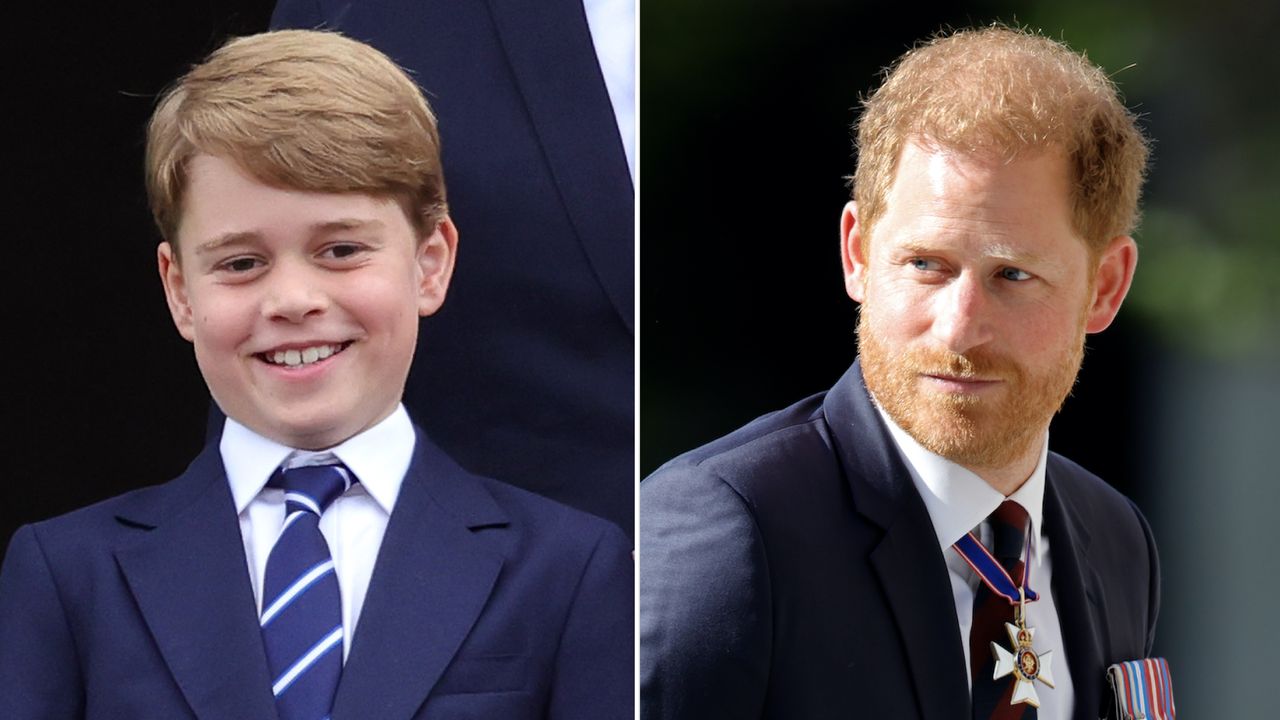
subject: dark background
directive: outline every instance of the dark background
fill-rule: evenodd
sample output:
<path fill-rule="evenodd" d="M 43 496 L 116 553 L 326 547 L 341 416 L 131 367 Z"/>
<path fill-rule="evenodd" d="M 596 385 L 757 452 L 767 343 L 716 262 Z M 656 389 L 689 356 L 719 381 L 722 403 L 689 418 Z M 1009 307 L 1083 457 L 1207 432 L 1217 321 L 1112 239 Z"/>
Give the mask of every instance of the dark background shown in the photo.
<path fill-rule="evenodd" d="M 1112 3 L 1095 0 L 1025 2 L 895 3 L 644 0 L 641 19 L 641 474 L 760 415 L 832 386 L 855 356 L 856 305 L 843 292 L 837 226 L 855 164 L 850 131 L 861 96 L 877 85 L 881 68 L 941 28 L 1004 21 L 1028 25 L 1066 42 L 1111 72 L 1155 144 L 1139 241 L 1141 257 L 1133 290 L 1113 327 L 1090 338 L 1080 382 L 1051 430 L 1051 447 L 1084 465 L 1136 500 L 1153 525 L 1163 559 L 1164 598 L 1156 650 L 1170 659 L 1178 707 L 1185 717 L 1221 718 L 1265 714 L 1279 626 L 1274 611 L 1280 576 L 1275 553 L 1279 474 L 1270 458 L 1280 437 L 1276 408 L 1280 406 L 1280 298 L 1277 205 L 1280 201 L 1280 93 L 1276 93 L 1278 10 L 1242 0 Z"/>
<path fill-rule="evenodd" d="M 75 9 L 25 9 L 22 20 L 10 24 L 10 41 L 4 44 L 7 146 L 5 152 L 7 247 L 13 260 L 3 288 L 7 325 L 4 478 L 0 496 L 0 548 L 20 523 L 46 518 L 137 487 L 159 483 L 180 473 L 202 445 L 208 397 L 189 344 L 179 337 L 170 320 L 156 268 L 155 249 L 159 240 L 144 199 L 143 153 L 145 124 L 161 91 L 230 36 L 265 30 L 273 2 L 79 3 Z"/>

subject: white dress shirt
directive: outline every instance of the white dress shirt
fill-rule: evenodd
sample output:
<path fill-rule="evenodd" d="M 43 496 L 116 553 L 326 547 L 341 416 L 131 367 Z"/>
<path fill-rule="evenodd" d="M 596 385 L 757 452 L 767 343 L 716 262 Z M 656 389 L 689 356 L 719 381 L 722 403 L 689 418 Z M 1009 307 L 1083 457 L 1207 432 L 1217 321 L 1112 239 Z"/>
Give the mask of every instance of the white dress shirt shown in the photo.
<path fill-rule="evenodd" d="M 611 103 L 622 142 L 633 187 L 636 183 L 636 103 L 635 99 L 636 79 L 636 0 L 583 0 L 589 30 Z"/>
<path fill-rule="evenodd" d="M 928 512 L 948 568 L 965 657 L 965 673 L 970 675 L 969 636 L 972 620 L 974 598 L 980 578 L 951 546 L 974 528 L 979 528 L 978 539 L 990 549 L 992 542 L 992 531 L 985 519 L 1007 499 L 976 474 L 926 449 L 890 419 L 887 413 L 875 404 L 895 441 Z M 1041 599 L 1027 605 L 1027 625 L 1035 629 L 1034 648 L 1039 654 L 1052 650 L 1051 671 L 1056 687 L 1051 688 L 1039 681 L 1033 683 L 1041 704 L 1038 713 L 1039 720 L 1066 720 L 1071 717 L 1074 705 L 1073 683 L 1068 670 L 1061 629 L 1051 588 L 1052 570 L 1048 539 L 1044 536 L 1042 524 L 1048 439 L 1047 432 L 1036 467 L 1029 479 L 1008 498 L 1022 506 L 1030 517 L 1032 542 L 1031 553 L 1030 585 Z M 1004 648 L 1012 649 L 1006 638 Z"/>
<path fill-rule="evenodd" d="M 342 620 L 345 633 L 344 662 L 349 651 L 383 537 L 413 453 L 416 432 L 402 404 L 381 423 L 322 453 L 295 450 L 261 436 L 228 417 L 219 446 L 238 516 L 254 595 L 261 614 L 263 584 L 268 556 L 283 526 L 285 515 L 284 490 L 264 487 L 276 469 L 288 460 L 290 466 L 312 464 L 318 455 L 333 454 L 359 479 L 322 514 L 319 525 L 333 558 L 342 604 Z"/>

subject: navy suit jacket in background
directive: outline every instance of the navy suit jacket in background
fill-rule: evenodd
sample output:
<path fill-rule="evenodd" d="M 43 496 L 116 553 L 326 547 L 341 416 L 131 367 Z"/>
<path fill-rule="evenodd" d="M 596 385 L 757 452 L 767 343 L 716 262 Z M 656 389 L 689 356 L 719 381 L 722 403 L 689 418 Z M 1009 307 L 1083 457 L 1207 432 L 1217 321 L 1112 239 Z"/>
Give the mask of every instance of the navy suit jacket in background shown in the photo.
<path fill-rule="evenodd" d="M 640 495 L 641 715 L 645 720 L 794 718 L 965 720 L 970 717 L 969 686 L 948 571 L 926 508 L 864 386 L 858 362 L 830 391 L 761 418 L 721 439 L 669 462 L 642 482 Z M 1050 543 L 1054 593 L 1076 695 L 1075 720 L 1095 720 L 1105 706 L 1105 669 L 1110 663 L 1149 656 L 1159 603 L 1159 570 L 1155 545 L 1146 522 L 1133 504 L 1093 475 L 1053 452 L 1048 458 L 1043 526 Z"/>
<path fill-rule="evenodd" d="M 470 475 L 419 433 L 412 462 L 389 522 L 335 700 L 332 719 L 377 720 L 472 718 L 628 719 L 633 716 L 633 571 L 629 542 L 614 525 L 496 481 Z M 217 446 L 213 443 L 177 479 L 20 529 L 11 541 L 0 577 L 0 716 L 6 720 L 118 719 L 270 720 L 276 714 L 239 524 Z"/>
<path fill-rule="evenodd" d="M 479 0 L 356 2 L 280 0 L 272 27 L 329 28 L 377 47 L 410 72 L 423 89 L 439 120 L 449 205 L 460 234 L 457 269 L 443 310 L 425 322 L 403 402 L 437 442 L 466 468 L 485 476 L 511 479 L 523 487 L 611 520 L 630 534 L 633 526 L 634 468 L 634 193 L 615 119 L 580 0 Z"/>

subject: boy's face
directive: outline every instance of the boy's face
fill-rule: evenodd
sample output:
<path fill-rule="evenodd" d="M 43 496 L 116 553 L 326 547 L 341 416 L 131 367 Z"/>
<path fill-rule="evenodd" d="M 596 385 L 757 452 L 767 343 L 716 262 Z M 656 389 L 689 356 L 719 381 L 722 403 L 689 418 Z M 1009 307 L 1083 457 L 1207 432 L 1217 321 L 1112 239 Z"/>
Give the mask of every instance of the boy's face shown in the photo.
<path fill-rule="evenodd" d="M 334 446 L 386 418 L 400 401 L 416 343 L 419 316 L 432 315 L 444 301 L 456 251 L 456 231 L 447 217 L 421 242 L 398 203 L 361 194 L 330 194 L 281 189 L 264 185 L 224 158 L 200 154 L 191 163 L 177 251 L 167 242 L 158 247 L 158 263 L 170 309 L 179 333 L 194 344 L 197 362 L 214 398 L 227 415 L 260 434 L 295 448 L 320 449 Z"/>

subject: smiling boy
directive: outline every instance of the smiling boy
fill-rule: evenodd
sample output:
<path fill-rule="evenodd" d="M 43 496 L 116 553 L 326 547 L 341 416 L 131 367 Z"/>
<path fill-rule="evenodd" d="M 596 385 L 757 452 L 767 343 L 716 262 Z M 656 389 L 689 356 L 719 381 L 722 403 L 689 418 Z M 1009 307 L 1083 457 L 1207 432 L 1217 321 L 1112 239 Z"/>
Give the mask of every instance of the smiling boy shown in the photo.
<path fill-rule="evenodd" d="M 197 361 L 215 401 L 236 423 L 295 448 L 329 448 L 379 423 L 397 409 L 417 337 L 419 315 L 431 316 L 443 303 L 454 262 L 458 234 L 448 216 L 439 217 L 421 238 L 396 200 L 363 194 L 317 193 L 269 186 L 244 171 L 233 160 L 201 153 L 187 162 L 187 201 L 178 235 L 182 244 L 161 243 L 158 250 L 159 267 L 170 309 L 180 334 L 194 345 Z"/>
<path fill-rule="evenodd" d="M 421 318 L 435 313 L 445 300 L 459 240 L 447 210 L 434 117 L 413 82 L 377 50 L 329 32 L 286 31 L 232 40 L 187 74 L 160 102 L 148 131 L 146 184 L 163 240 L 156 255 L 168 305 L 179 333 L 191 343 L 210 393 L 229 419 L 221 435 L 177 478 L 16 532 L 0 574 L 0 718 L 628 718 L 632 716 L 632 564 L 625 536 L 613 525 L 460 468 L 417 429 L 400 403 Z"/>

